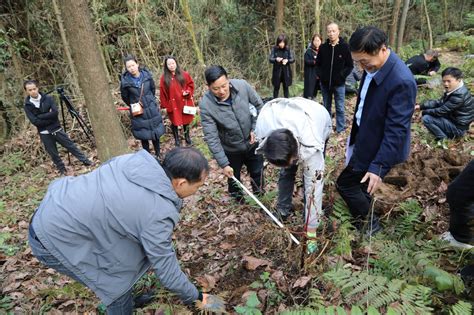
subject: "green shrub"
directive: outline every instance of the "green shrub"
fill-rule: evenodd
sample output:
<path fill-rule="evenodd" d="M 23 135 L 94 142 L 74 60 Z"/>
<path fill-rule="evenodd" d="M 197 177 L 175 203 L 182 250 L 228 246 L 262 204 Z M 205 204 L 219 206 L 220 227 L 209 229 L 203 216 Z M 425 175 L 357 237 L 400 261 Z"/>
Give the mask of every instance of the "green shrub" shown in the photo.
<path fill-rule="evenodd" d="M 443 46 L 450 50 L 455 51 L 459 51 L 463 52 L 474 53 L 474 36 L 468 36 L 460 31 L 455 32 L 451 32 L 444 34 L 442 42 L 443 42 Z"/>

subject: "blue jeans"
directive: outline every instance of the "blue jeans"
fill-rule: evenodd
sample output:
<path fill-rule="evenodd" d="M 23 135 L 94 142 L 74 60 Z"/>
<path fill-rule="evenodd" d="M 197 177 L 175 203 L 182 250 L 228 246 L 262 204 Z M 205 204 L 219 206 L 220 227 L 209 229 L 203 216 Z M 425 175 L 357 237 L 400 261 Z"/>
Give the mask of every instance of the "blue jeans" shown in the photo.
<path fill-rule="evenodd" d="M 427 129 L 433 134 L 437 140 L 448 138 L 455 138 L 463 136 L 465 132 L 465 130 L 460 129 L 452 122 L 448 119 L 444 117 L 436 117 L 429 115 L 423 115 L 422 120 Z"/>
<path fill-rule="evenodd" d="M 84 284 L 72 271 L 68 269 L 55 257 L 43 246 L 37 237 L 31 223 L 29 229 L 29 233 L 28 237 L 30 246 L 32 250 L 33 255 L 43 264 L 50 268 L 52 268 L 61 273 L 70 277 L 75 280 L 84 285 Z M 133 309 L 132 288 L 124 294 L 107 307 L 107 314 L 112 315 L 128 315 L 133 313 Z"/>
<path fill-rule="evenodd" d="M 345 127 L 345 118 L 344 114 L 345 108 L 345 86 L 344 84 L 336 86 L 330 88 L 321 83 L 321 90 L 323 98 L 323 102 L 330 115 L 332 116 L 332 110 L 331 112 L 332 102 L 332 98 L 334 94 L 335 107 L 336 111 L 336 132 L 340 132 L 344 131 Z"/>

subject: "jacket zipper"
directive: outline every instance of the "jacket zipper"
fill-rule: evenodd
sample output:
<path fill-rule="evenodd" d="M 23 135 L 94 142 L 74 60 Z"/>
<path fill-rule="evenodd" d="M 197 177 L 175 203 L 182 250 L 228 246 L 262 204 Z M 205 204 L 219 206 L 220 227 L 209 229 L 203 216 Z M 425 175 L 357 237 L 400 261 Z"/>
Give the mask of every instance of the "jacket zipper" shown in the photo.
<path fill-rule="evenodd" d="M 239 125 L 241 131 L 242 137 L 244 139 L 244 143 L 246 146 L 248 150 L 250 146 L 248 144 L 245 138 L 244 130 L 243 130 L 242 126 L 239 121 L 235 112 L 234 105 L 234 100 L 232 100 L 232 105 L 230 105 L 235 118 Z M 232 93 L 231 96 L 229 97 L 232 97 Z"/>
<path fill-rule="evenodd" d="M 332 76 L 333 66 L 334 52 L 334 48 L 336 47 L 331 45 L 332 49 L 332 55 L 331 60 L 330 73 L 329 88 L 333 87 L 332 86 Z"/>

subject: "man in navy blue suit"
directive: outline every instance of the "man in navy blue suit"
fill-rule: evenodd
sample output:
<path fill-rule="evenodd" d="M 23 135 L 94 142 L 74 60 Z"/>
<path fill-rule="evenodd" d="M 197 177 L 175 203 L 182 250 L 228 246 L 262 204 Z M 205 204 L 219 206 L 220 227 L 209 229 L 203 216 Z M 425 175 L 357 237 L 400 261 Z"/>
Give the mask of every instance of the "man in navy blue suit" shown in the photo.
<path fill-rule="evenodd" d="M 372 196 L 379 186 L 383 178 L 395 164 L 405 161 L 408 157 L 410 148 L 410 132 L 411 118 L 415 107 L 416 89 L 416 84 L 412 74 L 403 61 L 392 51 L 387 46 L 387 37 L 385 33 L 376 27 L 368 26 L 355 30 L 350 39 L 349 44 L 353 60 L 362 67 L 364 71 L 352 125 L 351 133 L 346 154 L 346 167 L 337 179 L 337 189 L 349 207 L 351 213 L 356 220 L 355 224 L 360 230 L 363 226 L 371 207 Z M 371 216 L 369 233 L 373 234 L 381 229 L 376 216 Z"/>

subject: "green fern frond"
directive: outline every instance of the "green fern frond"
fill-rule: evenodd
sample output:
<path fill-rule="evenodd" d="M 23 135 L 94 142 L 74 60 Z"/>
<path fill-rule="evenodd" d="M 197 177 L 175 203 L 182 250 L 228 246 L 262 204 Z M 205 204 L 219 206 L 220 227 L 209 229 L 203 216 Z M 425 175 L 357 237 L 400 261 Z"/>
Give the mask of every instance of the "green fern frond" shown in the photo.
<path fill-rule="evenodd" d="M 420 219 L 423 209 L 417 201 L 413 199 L 411 199 L 402 203 L 398 206 L 398 210 L 400 210 L 402 214 L 394 225 L 395 227 L 394 235 L 399 238 L 412 235 L 416 231 L 416 226 L 422 224 Z"/>
<path fill-rule="evenodd" d="M 451 315 L 456 315 L 473 314 L 474 310 L 472 304 L 465 302 L 460 300 L 450 308 L 449 313 Z"/>
<path fill-rule="evenodd" d="M 426 287 L 421 285 L 407 285 L 401 292 L 401 301 L 402 299 L 401 309 L 404 313 L 423 314 L 431 314 L 434 309 L 430 307 L 431 303 L 431 288 Z"/>
<path fill-rule="evenodd" d="M 342 224 L 347 222 L 349 224 L 352 219 L 352 215 L 351 215 L 347 206 L 343 199 L 339 198 L 337 199 L 336 199 L 333 205 L 333 211 L 331 215 L 332 218 L 335 219 Z"/>
<path fill-rule="evenodd" d="M 380 275 L 388 277 L 390 279 L 413 276 L 417 274 L 416 264 L 414 264 L 414 256 L 419 254 L 419 248 L 415 251 L 407 250 L 407 247 L 393 241 L 382 241 L 373 242 L 373 246 L 374 250 L 377 254 L 376 258 L 371 257 L 369 261 L 373 267 L 374 273 Z M 412 244 L 416 242 L 411 239 Z"/>
<path fill-rule="evenodd" d="M 311 288 L 309 291 L 309 301 L 308 306 L 309 308 L 317 310 L 317 309 L 324 308 L 325 306 L 324 302 L 324 298 L 321 293 L 317 288 Z"/>
<path fill-rule="evenodd" d="M 404 313 L 423 314 L 432 311 L 431 304 L 431 289 L 421 285 L 408 285 L 405 281 L 396 279 L 392 280 L 382 276 L 367 274 L 366 270 L 353 272 L 351 270 L 340 268 L 328 272 L 323 275 L 323 278 L 332 283 L 335 287 L 339 288 L 347 304 L 359 304 L 360 307 L 364 301 L 368 301 L 373 313 L 379 308 L 399 304 L 393 308 L 393 312 L 398 311 Z M 368 308 L 366 313 L 370 313 Z"/>
<path fill-rule="evenodd" d="M 331 250 L 333 254 L 340 255 L 347 257 L 352 257 L 352 248 L 351 243 L 355 238 L 354 230 L 354 226 L 350 223 L 352 218 L 352 217 L 345 203 L 342 199 L 336 199 L 333 206 L 333 211 L 331 217 L 332 220 L 339 222 L 338 230 L 334 240 L 335 247 Z"/>
<path fill-rule="evenodd" d="M 346 314 L 355 315 L 361 315 L 365 314 L 360 307 L 356 306 L 352 306 L 352 307 L 349 313 L 341 306 L 326 306 L 328 307 L 323 307 L 317 310 L 312 309 L 308 307 L 308 308 L 299 309 L 295 310 L 286 310 L 279 314 L 284 315 L 331 315 L 329 314 L 336 315 L 342 315 Z"/>

